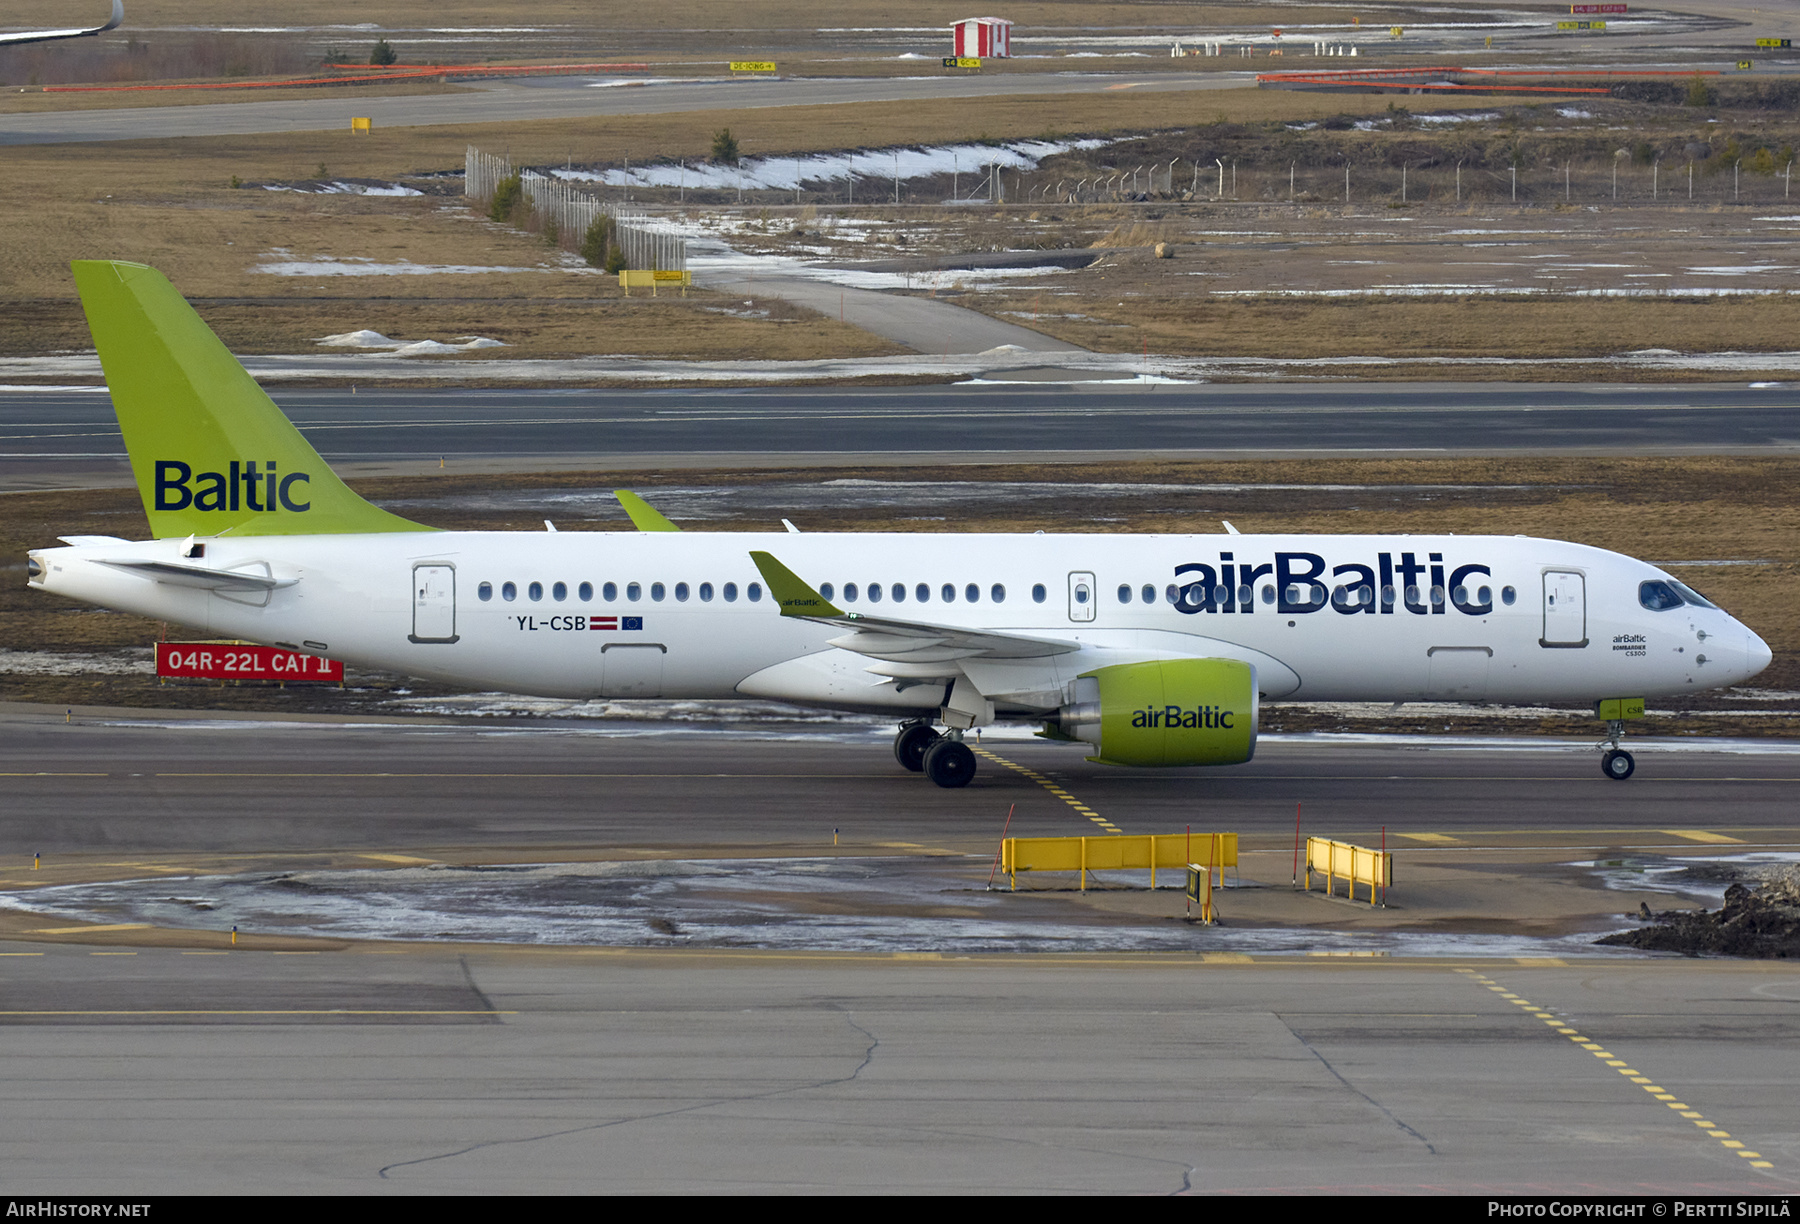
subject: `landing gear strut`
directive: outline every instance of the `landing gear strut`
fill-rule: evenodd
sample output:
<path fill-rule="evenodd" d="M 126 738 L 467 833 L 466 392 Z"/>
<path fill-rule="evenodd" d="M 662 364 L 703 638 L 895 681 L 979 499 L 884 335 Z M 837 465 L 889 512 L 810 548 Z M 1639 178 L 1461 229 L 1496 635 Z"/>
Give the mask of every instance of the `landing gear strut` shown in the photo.
<path fill-rule="evenodd" d="M 1635 768 L 1635 761 L 1632 755 L 1620 746 L 1623 734 L 1624 724 L 1622 720 L 1608 720 L 1608 737 L 1602 744 L 1601 768 L 1604 775 L 1613 780 L 1622 781 L 1631 777 Z"/>

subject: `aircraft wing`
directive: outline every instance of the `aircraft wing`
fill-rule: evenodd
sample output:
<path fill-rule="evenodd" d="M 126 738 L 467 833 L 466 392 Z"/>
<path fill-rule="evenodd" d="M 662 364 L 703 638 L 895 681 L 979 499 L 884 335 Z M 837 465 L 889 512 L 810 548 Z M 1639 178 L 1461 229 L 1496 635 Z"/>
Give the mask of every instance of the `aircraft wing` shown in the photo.
<path fill-rule="evenodd" d="M 123 0 L 113 0 L 111 18 L 105 23 L 97 27 L 0 33 L 0 45 L 13 45 L 97 35 L 118 27 L 123 19 Z"/>
<path fill-rule="evenodd" d="M 844 611 L 831 604 L 768 552 L 750 552 L 783 615 L 848 630 L 828 643 L 835 647 L 884 661 L 902 663 L 937 663 L 963 659 L 1036 659 L 1080 651 L 1079 642 L 1035 637 L 1007 632 L 975 629 Z"/>

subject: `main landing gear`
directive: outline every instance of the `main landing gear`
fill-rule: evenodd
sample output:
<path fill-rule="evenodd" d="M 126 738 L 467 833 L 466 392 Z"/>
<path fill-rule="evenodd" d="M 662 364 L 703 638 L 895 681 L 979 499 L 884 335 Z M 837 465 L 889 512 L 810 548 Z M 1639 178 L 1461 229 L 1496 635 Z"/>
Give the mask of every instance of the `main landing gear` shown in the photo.
<path fill-rule="evenodd" d="M 1635 761 L 1632 754 L 1620 747 L 1624 727 L 1623 720 L 1608 720 L 1608 737 L 1602 744 L 1601 768 L 1604 775 L 1612 780 L 1623 781 L 1631 777 L 1635 769 Z"/>
<path fill-rule="evenodd" d="M 968 785 L 976 771 L 976 760 L 972 751 L 962 740 L 962 732 L 954 729 L 940 735 L 928 724 L 921 722 L 902 724 L 895 738 L 894 751 L 897 760 L 905 769 L 923 773 L 936 785 L 947 788 L 958 788 Z"/>

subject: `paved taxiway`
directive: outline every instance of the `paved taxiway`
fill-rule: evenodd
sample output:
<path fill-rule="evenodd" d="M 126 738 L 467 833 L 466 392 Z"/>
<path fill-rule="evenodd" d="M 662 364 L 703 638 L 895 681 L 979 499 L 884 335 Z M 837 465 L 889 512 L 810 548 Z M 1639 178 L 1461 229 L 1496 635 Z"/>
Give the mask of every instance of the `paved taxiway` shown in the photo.
<path fill-rule="evenodd" d="M 1220 385 L 1126 388 L 1076 384 L 1042 386 L 697 390 L 277 390 L 274 398 L 330 463 L 348 473 L 435 470 L 443 458 L 460 471 L 755 465 L 1060 461 L 1098 459 L 1545 453 L 1608 454 L 1763 453 L 1800 447 L 1800 385 L 1325 384 Z M 0 489 L 129 482 L 116 420 L 102 392 L 13 389 L 0 391 Z"/>
<path fill-rule="evenodd" d="M 1800 1060 L 1800 978 L 1790 965 L 1619 960 L 1345 959 L 1220 954 L 969 957 L 373 944 L 231 950 L 220 933 L 173 948 L 98 932 L 0 944 L 0 1011 L 12 1067 L 0 1122 L 10 1192 L 299 1191 L 1091 1191 L 1268 1190 L 1764 1192 L 1800 1181 L 1800 1129 L 1792 1110 Z M 969 789 L 943 793 L 893 765 L 883 732 L 855 727 L 393 724 L 186 718 L 0 709 L 6 885 L 32 884 L 31 849 L 56 877 L 133 874 L 178 861 L 390 865 L 452 845 L 524 860 L 630 847 L 712 854 L 829 852 L 830 828 L 882 855 L 913 847 L 988 851 L 1010 804 L 1016 834 L 1089 832 L 1082 817 L 1036 782 L 990 761 Z M 1625 785 L 1601 779 L 1590 753 L 1556 748 L 1272 740 L 1242 769 L 1140 772 L 1105 769 L 1055 745 L 993 738 L 988 750 L 1045 771 L 1128 833 L 1228 818 L 1250 845 L 1286 846 L 1297 801 L 1312 833 L 1430 833 L 1420 847 L 1532 840 L 1563 846 L 1708 844 L 1723 851 L 1795 842 L 1796 754 L 1641 750 L 1638 776 Z"/>
<path fill-rule="evenodd" d="M 800 724 L 744 724 L 716 729 L 567 721 L 501 727 L 455 724 L 176 718 L 150 714 L 103 717 L 19 707 L 0 718 L 0 768 L 8 798 L 0 813 L 0 845 L 26 852 L 311 853 L 513 847 L 818 848 L 839 828 L 844 840 L 870 846 L 886 842 L 990 852 L 1009 805 L 1017 804 L 1012 833 L 1030 837 L 1091 832 L 1085 821 L 1028 778 L 989 761 L 967 789 L 942 791 L 894 764 L 887 725 L 832 731 Z M 1560 845 L 1697 844 L 1674 830 L 1706 829 L 1739 841 L 1788 841 L 1799 832 L 1800 752 L 1703 752 L 1638 740 L 1638 775 L 1626 783 L 1608 781 L 1587 747 L 1463 739 L 1448 746 L 1405 740 L 1265 739 L 1252 763 L 1228 769 L 1122 770 L 1088 763 L 1080 750 L 1024 738 L 992 738 L 986 746 L 1007 759 L 1059 774 L 1064 785 L 1127 833 L 1167 832 L 1225 821 L 1258 845 L 1285 847 L 1293 835 L 1296 802 L 1306 803 L 1308 833 L 1360 839 L 1423 833 L 1459 838 L 1501 830 L 1566 830 Z"/>
<path fill-rule="evenodd" d="M 1572 965 L 1323 962 L 1209 963 L 1196 958 L 995 958 L 937 962 L 851 957 L 468 950 L 315 954 L 139 952 L 0 943 L 9 1080 L 0 1115 L 9 1193 L 292 1192 L 974 1192 L 1385 1191 L 1447 1193 L 1790 1192 L 1800 1172 L 1800 1134 L 1792 1107 L 1800 1082 L 1800 979 L 1786 966 L 1704 963 Z"/>
<path fill-rule="evenodd" d="M 901 103 L 939 99 L 1057 95 L 1119 91 L 1177 93 L 1254 87 L 1253 73 L 1123 75 L 1072 73 L 817 79 L 748 78 L 727 80 L 655 81 L 629 88 L 568 88 L 562 79 L 543 87 L 520 82 L 484 83 L 483 87 L 428 95 L 384 98 L 336 97 L 280 102 L 252 101 L 160 107 L 13 114 L 0 117 L 0 145 L 46 144 L 347 129 L 351 116 L 370 117 L 377 128 L 484 123 L 800 106 L 838 106 L 869 102 Z"/>

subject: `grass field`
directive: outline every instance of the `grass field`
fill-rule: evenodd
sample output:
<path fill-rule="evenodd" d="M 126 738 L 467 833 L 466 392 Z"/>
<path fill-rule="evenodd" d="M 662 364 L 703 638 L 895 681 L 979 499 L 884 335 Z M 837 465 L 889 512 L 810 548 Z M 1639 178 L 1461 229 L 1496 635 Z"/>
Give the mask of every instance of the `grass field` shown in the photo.
<path fill-rule="evenodd" d="M 383 180 L 461 169 L 467 145 L 510 150 L 517 164 L 705 156 L 716 131 L 730 125 L 748 154 L 1041 136 L 1049 125 L 1042 99 L 999 99 L 975 121 L 959 102 L 823 107 L 378 131 L 372 139 L 338 132 L 13 148 L 0 187 L 0 214 L 29 219 L 0 239 L 0 356 L 87 347 L 67 265 L 74 258 L 125 258 L 153 264 L 193 299 L 254 299 L 255 306 L 200 305 L 231 346 L 245 353 L 307 351 L 317 337 L 368 326 L 402 340 L 482 333 L 509 343 L 508 356 L 556 356 L 601 353 L 794 359 L 887 354 L 894 346 L 853 328 L 761 301 L 768 318 L 735 318 L 706 311 L 712 299 L 698 294 L 685 305 L 623 300 L 615 283 L 569 264 L 532 236 L 485 222 L 454 196 L 380 197 L 272 192 L 256 186 L 348 177 Z M 1132 130 L 1181 119 L 1166 99 L 1125 95 L 1065 99 L 1053 107 L 1054 125 L 1064 132 L 1100 133 Z M 502 267 L 521 271 L 419 276 L 277 277 L 253 271 L 279 250 L 293 257 Z M 1207 115 L 1335 114 L 1342 101 L 1248 91 L 1205 96 Z"/>
<path fill-rule="evenodd" d="M 506 477 L 454 475 L 359 482 L 359 490 L 379 502 L 405 501 L 408 515 L 447 529 L 537 530 L 543 517 L 525 497 L 514 512 L 472 511 L 463 502 L 496 492 L 612 488 L 626 482 L 655 500 L 656 488 L 791 483 L 814 487 L 839 478 L 1236 486 L 1231 490 L 1160 491 L 1154 499 L 1119 496 L 1116 505 L 1084 499 L 1036 502 L 1044 511 L 1023 516 L 1002 489 L 959 505 L 946 531 L 1222 532 L 1223 517 L 1245 532 L 1524 534 L 1589 543 L 1655 562 L 1703 562 L 1673 571 L 1753 627 L 1773 647 L 1775 663 L 1753 683 L 1762 691 L 1800 689 L 1800 608 L 1791 597 L 1800 568 L 1800 459 L 1675 458 L 1671 459 L 1340 460 L 1039 466 L 1011 465 L 918 469 L 563 474 Z M 0 496 L 0 552 L 11 580 L 0 587 L 0 649 L 107 655 L 154 641 L 159 627 L 139 618 L 94 610 L 23 588 L 23 553 L 74 532 L 142 538 L 148 532 L 133 490 L 102 490 Z M 400 687 L 429 691 L 395 677 L 361 676 L 355 692 L 159 687 L 148 677 L 0 675 L 0 699 L 191 708 L 370 709 Z M 1739 716 L 1745 702 L 1705 693 L 1681 701 L 1659 699 L 1645 733 L 1792 734 L 1800 730 L 1800 703 L 1778 696 L 1758 701 L 1759 714 Z M 806 530 L 927 530 L 902 502 L 889 509 L 835 514 L 816 508 L 805 515 Z M 559 518 L 562 531 L 627 529 L 623 513 L 593 519 Z M 1276 709 L 1271 723 L 1289 728 L 1339 725 Z M 771 522 L 707 520 L 707 530 L 769 530 Z M 1589 724 L 1575 718 L 1549 721 L 1547 729 L 1580 732 Z M 1383 725 L 1418 730 L 1422 724 L 1401 714 Z M 1474 718 L 1466 727 L 1495 728 Z"/>

